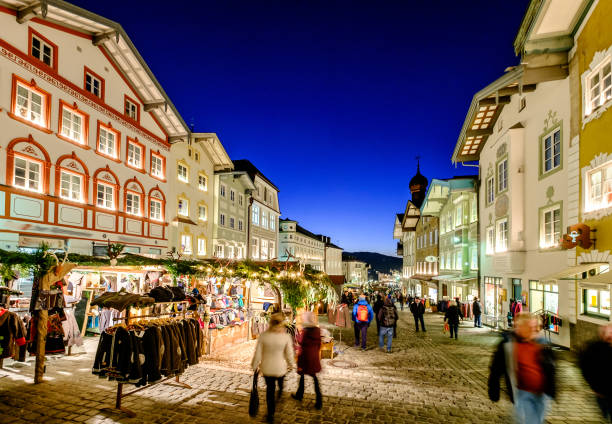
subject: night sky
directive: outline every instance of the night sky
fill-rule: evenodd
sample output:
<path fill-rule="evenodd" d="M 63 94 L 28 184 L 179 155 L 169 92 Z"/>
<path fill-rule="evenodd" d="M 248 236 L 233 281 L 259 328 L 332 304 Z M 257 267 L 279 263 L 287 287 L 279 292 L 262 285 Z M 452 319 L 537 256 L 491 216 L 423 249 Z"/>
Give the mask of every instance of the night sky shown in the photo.
<path fill-rule="evenodd" d="M 430 179 L 475 173 L 473 168 L 454 168 L 451 163 L 452 152 L 473 94 L 504 73 L 506 67 L 518 64 L 512 44 L 529 0 L 408 1 L 260 0 L 173 1 L 73 0 L 74 4 L 121 23 L 185 120 L 197 132 L 217 132 L 231 159 L 249 158 L 280 190 L 280 206 L 283 217 L 294 219 L 312 232 L 326 234 L 347 251 L 369 250 L 392 254 L 395 248 L 392 233 L 395 213 L 403 212 L 409 194 L 408 183 L 416 169 L 415 155 L 421 155 L 421 172 Z"/>

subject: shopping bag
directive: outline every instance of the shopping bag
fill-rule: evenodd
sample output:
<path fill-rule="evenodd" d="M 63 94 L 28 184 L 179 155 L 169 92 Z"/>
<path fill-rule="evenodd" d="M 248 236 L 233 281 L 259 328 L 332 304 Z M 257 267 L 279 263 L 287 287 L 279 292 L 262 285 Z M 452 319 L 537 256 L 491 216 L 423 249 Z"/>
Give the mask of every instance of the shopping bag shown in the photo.
<path fill-rule="evenodd" d="M 445 322 L 444 325 L 443 332 L 444 334 L 448 332 L 450 329 L 448 322 Z"/>
<path fill-rule="evenodd" d="M 249 405 L 249 415 L 254 418 L 258 413 L 259 407 L 258 384 L 258 371 L 255 371 L 254 373 L 251 393 Z"/>

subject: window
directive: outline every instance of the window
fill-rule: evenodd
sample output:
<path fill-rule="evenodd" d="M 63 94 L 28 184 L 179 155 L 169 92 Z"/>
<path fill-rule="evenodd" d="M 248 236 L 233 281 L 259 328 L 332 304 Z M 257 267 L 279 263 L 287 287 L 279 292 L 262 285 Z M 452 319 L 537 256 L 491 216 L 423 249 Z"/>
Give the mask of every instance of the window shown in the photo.
<path fill-rule="evenodd" d="M 239 194 L 238 197 L 238 202 L 239 206 L 243 206 L 244 200 L 244 196 L 241 194 Z"/>
<path fill-rule="evenodd" d="M 261 246 L 260 255 L 260 259 L 265 260 L 269 259 L 268 258 L 268 240 L 264 239 L 261 239 Z"/>
<path fill-rule="evenodd" d="M 491 226 L 486 229 L 486 254 L 490 255 L 494 253 L 495 249 L 495 231 L 494 227 Z"/>
<path fill-rule="evenodd" d="M 60 198 L 77 201 L 82 201 L 81 187 L 82 185 L 82 177 L 79 175 L 63 171 L 61 171 L 60 182 Z"/>
<path fill-rule="evenodd" d="M 178 214 L 184 216 L 188 216 L 189 214 L 189 201 L 186 199 L 182 199 L 182 198 L 178 200 Z"/>
<path fill-rule="evenodd" d="M 585 211 L 586 212 L 607 208 L 612 206 L 612 160 L 586 173 L 587 174 L 585 183 L 587 186 L 587 195 L 585 199 L 586 204 Z"/>
<path fill-rule="evenodd" d="M 561 236 L 561 205 L 558 204 L 542 210 L 540 213 L 540 248 L 546 248 L 558 246 Z"/>
<path fill-rule="evenodd" d="M 98 122 L 98 152 L 102 154 L 113 158 L 117 158 L 119 150 L 118 146 L 119 134 L 115 131 L 105 126 Z"/>
<path fill-rule="evenodd" d="M 222 197 L 226 197 L 226 189 L 225 185 L 220 185 L 220 196 Z"/>
<path fill-rule="evenodd" d="M 50 95 L 39 89 L 34 85 L 13 75 L 13 82 L 12 114 L 15 118 L 40 127 L 49 128 L 50 99 Z"/>
<path fill-rule="evenodd" d="M 151 153 L 150 164 L 150 171 L 152 176 L 163 180 L 165 177 L 165 161 L 164 157 L 153 153 Z"/>
<path fill-rule="evenodd" d="M 220 225 L 225 225 L 225 214 L 220 214 Z"/>
<path fill-rule="evenodd" d="M 508 161 L 509 160 L 505 159 L 498 163 L 497 168 L 497 174 L 498 188 L 497 192 L 500 193 L 504 191 L 508 188 Z"/>
<path fill-rule="evenodd" d="M 55 69 L 57 69 L 57 46 L 41 35 L 30 28 L 29 30 L 30 44 L 30 55 L 42 62 L 46 65 Z"/>
<path fill-rule="evenodd" d="M 227 246 L 227 258 L 234 259 L 235 257 L 235 251 L 234 246 Z"/>
<path fill-rule="evenodd" d="M 238 229 L 239 231 L 243 231 L 244 225 L 242 220 L 240 218 L 238 221 Z"/>
<path fill-rule="evenodd" d="M 558 285 L 555 283 L 543 283 L 538 281 L 530 280 L 530 290 L 529 295 L 530 304 L 529 302 L 530 311 L 536 313 L 540 311 L 547 311 L 554 314 L 559 314 L 559 294 Z"/>
<path fill-rule="evenodd" d="M 42 192 L 42 177 L 41 173 L 42 163 L 21 157 L 15 156 L 14 163 L 14 179 L 13 183 L 15 187 L 23 188 L 23 189 L 36 192 Z"/>
<path fill-rule="evenodd" d="M 206 191 L 207 189 L 207 178 L 205 175 L 201 174 L 199 174 L 198 177 L 198 188 L 203 191 Z"/>
<path fill-rule="evenodd" d="M 456 252 L 455 269 L 458 270 L 462 270 L 463 266 L 463 258 L 462 251 L 460 250 Z"/>
<path fill-rule="evenodd" d="M 491 204 L 494 202 L 495 196 L 495 181 L 493 176 L 492 176 L 487 179 L 486 188 L 486 196 L 487 204 Z"/>
<path fill-rule="evenodd" d="M 181 163 L 180 162 L 177 166 L 177 175 L 179 180 L 186 183 L 189 181 L 188 176 L 188 170 L 187 166 Z"/>
<path fill-rule="evenodd" d="M 230 228 L 234 229 L 235 227 L 235 219 L 234 217 L 230 217 L 229 220 L 229 224 Z"/>
<path fill-rule="evenodd" d="M 97 206 L 105 208 L 115 210 L 114 199 L 114 187 L 109 185 L 98 183 L 97 186 Z"/>
<path fill-rule="evenodd" d="M 87 120 L 86 116 L 83 114 L 61 102 L 60 134 L 68 139 L 76 142 L 80 144 L 86 144 Z"/>
<path fill-rule="evenodd" d="M 262 210 L 261 213 L 261 226 L 264 228 L 268 228 L 268 224 L 267 213 L 265 210 Z"/>
<path fill-rule="evenodd" d="M 252 223 L 255 225 L 259 225 L 259 206 L 255 205 L 253 205 L 252 210 Z"/>
<path fill-rule="evenodd" d="M 478 250 L 476 246 L 472 246 L 470 249 L 470 269 L 473 270 L 477 270 L 478 268 Z"/>
<path fill-rule="evenodd" d="M 232 189 L 230 189 L 230 199 L 233 203 L 235 200 L 235 191 Z"/>
<path fill-rule="evenodd" d="M 185 254 L 191 254 L 192 252 L 192 239 L 191 235 L 187 234 L 182 234 L 181 237 L 181 252 Z"/>
<path fill-rule="evenodd" d="M 587 77 L 588 85 L 587 99 L 585 111 L 587 115 L 601 106 L 611 99 L 612 99 L 612 62 L 609 59 L 596 69 Z"/>
<path fill-rule="evenodd" d="M 104 79 L 89 69 L 89 68 L 85 67 L 85 75 L 84 80 L 85 78 L 84 84 L 85 90 L 89 92 L 100 99 L 104 99 Z"/>
<path fill-rule="evenodd" d="M 139 107 L 136 101 L 135 101 L 131 99 L 127 96 L 125 96 L 124 104 L 124 108 L 125 114 L 127 117 L 133 120 L 138 122 L 139 120 Z"/>
<path fill-rule="evenodd" d="M 259 257 L 259 239 L 257 238 L 252 238 L 251 245 L 251 255 L 253 259 L 258 259 Z"/>
<path fill-rule="evenodd" d="M 271 260 L 276 258 L 275 242 L 271 241 L 269 241 L 269 254 L 268 256 Z"/>
<path fill-rule="evenodd" d="M 558 168 L 560 169 L 561 163 L 561 129 L 560 127 L 542 138 L 541 147 L 542 150 L 541 155 L 542 160 L 541 169 L 541 173 L 544 174 Z"/>
<path fill-rule="evenodd" d="M 477 221 L 477 209 L 478 207 L 477 200 L 475 197 L 471 202 L 470 222 L 472 223 Z"/>
<path fill-rule="evenodd" d="M 195 152 L 194 156 L 195 160 L 195 161 L 199 162 L 200 156 L 198 152 Z"/>
<path fill-rule="evenodd" d="M 135 141 L 128 139 L 127 148 L 127 162 L 128 166 L 141 170 L 144 168 L 144 147 Z"/>
<path fill-rule="evenodd" d="M 150 201 L 150 219 L 158 221 L 162 221 L 162 202 L 158 200 L 152 199 Z"/>
<path fill-rule="evenodd" d="M 459 203 L 456 207 L 456 214 L 455 219 L 456 217 L 455 223 L 455 227 L 458 227 L 463 225 L 463 207 L 462 203 Z"/>
<path fill-rule="evenodd" d="M 224 252 L 224 250 L 223 245 L 216 245 L 215 247 L 215 251 L 214 256 L 219 258 L 223 258 Z"/>
<path fill-rule="evenodd" d="M 126 208 L 125 212 L 132 215 L 140 215 L 140 201 L 141 199 L 139 194 L 131 192 L 126 192 Z"/>
<path fill-rule="evenodd" d="M 582 288 L 583 299 L 582 312 L 586 315 L 592 315 L 610 318 L 610 290 L 604 290 L 593 288 Z"/>
<path fill-rule="evenodd" d="M 497 221 L 496 240 L 497 244 L 496 245 L 496 252 L 503 252 L 508 250 L 508 222 L 507 218 Z"/>
<path fill-rule="evenodd" d="M 199 256 L 205 256 L 206 254 L 206 239 L 204 238 L 199 237 L 197 240 L 197 251 Z"/>
<path fill-rule="evenodd" d="M 198 208 L 198 219 L 203 221 L 207 220 L 207 209 L 205 205 L 199 205 Z"/>
<path fill-rule="evenodd" d="M 276 226 L 275 224 L 276 220 L 276 216 L 272 214 L 270 214 L 269 219 L 269 229 L 271 230 L 275 230 Z"/>

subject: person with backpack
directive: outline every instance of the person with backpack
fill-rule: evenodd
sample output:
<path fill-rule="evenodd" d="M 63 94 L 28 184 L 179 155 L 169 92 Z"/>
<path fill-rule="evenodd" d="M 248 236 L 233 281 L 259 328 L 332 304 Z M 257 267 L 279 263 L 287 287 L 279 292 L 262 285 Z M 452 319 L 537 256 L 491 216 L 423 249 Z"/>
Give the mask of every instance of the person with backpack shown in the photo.
<path fill-rule="evenodd" d="M 366 301 L 365 294 L 362 293 L 359 297 L 359 301 L 354 305 L 353 309 L 352 318 L 354 323 L 355 333 L 355 347 L 358 347 L 361 338 L 361 349 L 366 351 L 367 332 L 369 325 L 374 317 L 374 313 L 370 304 Z"/>
<path fill-rule="evenodd" d="M 416 297 L 410 305 L 410 310 L 413 315 L 415 322 L 416 332 L 420 331 L 419 330 L 419 322 L 420 320 L 422 331 L 426 332 L 424 321 L 425 306 L 421 301 L 419 297 Z"/>
<path fill-rule="evenodd" d="M 391 353 L 392 339 L 394 336 L 394 328 L 399 317 L 398 314 L 397 309 L 390 297 L 385 298 L 384 304 L 378 313 L 378 317 L 380 322 L 379 343 L 380 350 L 384 350 L 384 338 L 387 337 L 387 347 L 386 349 L 387 353 Z"/>

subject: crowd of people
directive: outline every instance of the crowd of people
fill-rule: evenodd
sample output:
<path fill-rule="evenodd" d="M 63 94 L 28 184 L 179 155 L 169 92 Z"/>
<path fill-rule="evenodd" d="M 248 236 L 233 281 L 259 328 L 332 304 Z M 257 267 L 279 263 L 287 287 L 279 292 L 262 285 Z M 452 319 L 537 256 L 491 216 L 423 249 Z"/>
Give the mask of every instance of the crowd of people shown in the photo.
<path fill-rule="evenodd" d="M 500 401 L 501 391 L 500 379 L 504 378 L 507 395 L 513 404 L 515 421 L 519 423 L 544 423 L 550 403 L 557 393 L 555 353 L 548 342 L 540 336 L 541 322 L 537 316 L 523 310 L 520 301 L 513 300 L 511 306 L 511 328 L 501 334 L 501 340 L 495 349 L 491 362 L 488 381 L 488 392 L 491 402 Z M 406 296 L 400 292 L 386 292 L 363 293 L 353 297 L 352 293 L 345 291 L 341 300 L 351 307 L 356 347 L 366 351 L 368 327 L 376 320 L 379 349 L 391 354 L 393 340 L 397 335 L 397 323 L 399 318 L 397 302 L 402 312 L 406 304 L 414 320 L 416 331 L 426 332 L 424 320 L 425 300 L 419 297 Z M 266 385 L 267 421 L 273 423 L 276 403 L 282 397 L 283 383 L 287 372 L 295 366 L 294 339 L 286 330 L 283 314 L 274 314 L 270 320 L 270 328 L 259 337 L 252 363 L 253 369 L 263 375 Z M 605 421 L 612 422 L 612 387 L 609 383 L 612 372 L 612 324 L 601 329 L 599 338 L 587 344 L 579 354 L 579 365 L 586 381 L 592 389 Z M 302 314 L 302 329 L 297 336 L 297 372 L 299 376 L 298 390 L 291 397 L 299 401 L 303 400 L 306 374 L 313 379 L 316 399 L 315 408 L 321 409 L 323 400 L 317 375 L 321 370 L 320 354 L 321 334 L 313 313 L 307 311 Z M 450 338 L 457 340 L 460 322 L 464 320 L 460 299 L 451 300 L 444 314 L 444 323 L 450 334 Z M 472 300 L 473 325 L 477 328 L 482 328 L 482 307 L 478 298 Z"/>

